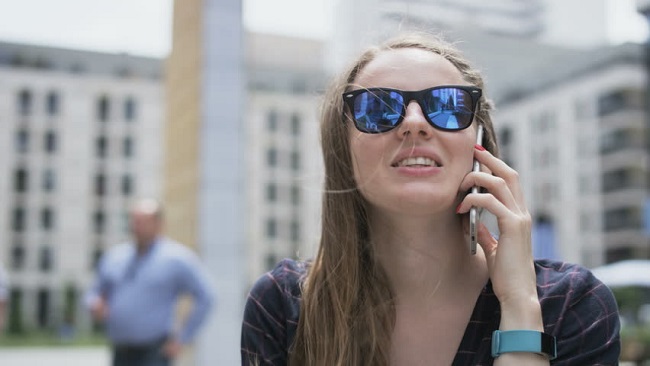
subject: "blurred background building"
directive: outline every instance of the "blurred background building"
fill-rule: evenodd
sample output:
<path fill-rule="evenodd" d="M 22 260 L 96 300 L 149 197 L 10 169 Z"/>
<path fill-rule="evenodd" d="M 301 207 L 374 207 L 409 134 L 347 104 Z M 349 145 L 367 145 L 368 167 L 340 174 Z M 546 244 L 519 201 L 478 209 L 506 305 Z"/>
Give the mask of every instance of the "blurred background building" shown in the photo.
<path fill-rule="evenodd" d="M 488 94 L 496 103 L 495 121 L 503 158 L 519 172 L 535 224 L 534 241 L 536 255 L 553 257 L 594 267 L 628 258 L 650 258 L 648 192 L 650 169 L 648 162 L 647 61 L 642 44 L 609 45 L 605 34 L 606 0 L 591 1 L 587 12 L 578 0 L 514 1 L 407 1 L 367 0 L 335 2 L 332 38 L 319 39 L 245 31 L 242 25 L 241 1 L 175 1 L 171 54 L 165 59 L 0 43 L 0 122 L 0 194 L 0 243 L 0 262 L 7 264 L 12 280 L 12 314 L 28 327 L 56 328 L 65 322 L 70 306 L 89 283 L 94 263 L 103 250 L 127 237 L 125 206 L 131 196 L 150 195 L 162 198 L 166 206 L 169 235 L 197 249 L 210 268 L 217 290 L 217 310 L 199 343 L 195 363 L 202 366 L 219 359 L 223 364 L 237 364 L 240 323 L 246 292 L 255 280 L 284 257 L 310 258 L 314 253 L 320 233 L 322 166 L 319 147 L 319 100 L 330 76 L 365 46 L 405 28 L 440 32 L 458 45 L 486 76 Z M 84 331 L 91 324 L 85 311 L 75 311 L 75 325 Z"/>
<path fill-rule="evenodd" d="M 331 55 L 348 59 L 362 45 L 408 29 L 433 31 L 454 42 L 484 74 L 487 82 L 487 95 L 496 102 L 495 125 L 500 138 L 503 157 L 519 171 L 531 213 L 535 219 L 534 243 L 537 254 L 584 264 L 591 267 L 627 258 L 650 258 L 650 250 L 645 222 L 649 170 L 647 161 L 646 140 L 647 133 L 645 103 L 647 70 L 642 46 L 631 44 L 620 46 L 607 45 L 605 27 L 606 1 L 592 2 L 587 12 L 579 1 L 506 1 L 485 3 L 478 1 L 446 2 L 364 0 L 356 3 L 338 2 L 338 13 L 346 18 L 334 32 Z M 579 31 L 567 30 L 580 24 Z"/>
<path fill-rule="evenodd" d="M 246 57 L 247 81 L 246 145 L 248 158 L 246 165 L 247 238 L 247 287 L 251 284 L 265 271 L 275 266 L 281 258 L 292 257 L 309 258 L 315 251 L 320 233 L 320 210 L 323 170 L 319 146 L 320 126 L 318 116 L 320 96 L 326 82 L 322 62 L 324 55 L 323 41 L 283 36 L 254 33 L 246 33 L 247 53 Z"/>
<path fill-rule="evenodd" d="M 335 2 L 336 25 L 333 29 L 328 55 L 328 70 L 337 70 L 361 48 L 365 45 L 394 34 L 401 29 L 414 29 L 438 32 L 444 34 L 458 30 L 490 36 L 502 36 L 521 39 L 538 44 L 549 44 L 580 49 L 604 46 L 607 42 L 607 0 L 590 1 L 588 11 L 580 0 L 502 0 L 495 1 L 467 0 L 456 1 L 444 0 L 433 1 L 419 0 L 361 0 L 353 2 L 339 0 Z"/>
<path fill-rule="evenodd" d="M 521 175 L 531 212 L 538 224 L 553 225 L 554 238 L 536 242 L 535 246 L 554 246 L 551 250 L 555 257 L 593 267 L 629 258 L 650 258 L 644 207 L 647 200 L 648 154 L 645 141 L 648 132 L 644 104 L 647 71 L 645 67 L 643 49 L 638 45 L 629 44 L 620 46 L 596 49 L 576 55 L 568 55 L 543 69 L 529 73 L 526 83 L 501 95 L 497 102 L 498 108 L 496 115 L 503 156 Z"/>
<path fill-rule="evenodd" d="M 161 60 L 117 54 L 108 54 L 6 43 L 0 43 L 0 174 L 0 258 L 11 274 L 11 311 L 9 330 L 56 327 L 65 321 L 83 322 L 85 312 L 71 309 L 79 306 L 78 300 L 88 284 L 97 259 L 107 247 L 127 237 L 126 205 L 131 197 L 142 193 L 158 195 L 161 188 L 163 93 Z M 73 314 L 76 319 L 65 319 Z"/>

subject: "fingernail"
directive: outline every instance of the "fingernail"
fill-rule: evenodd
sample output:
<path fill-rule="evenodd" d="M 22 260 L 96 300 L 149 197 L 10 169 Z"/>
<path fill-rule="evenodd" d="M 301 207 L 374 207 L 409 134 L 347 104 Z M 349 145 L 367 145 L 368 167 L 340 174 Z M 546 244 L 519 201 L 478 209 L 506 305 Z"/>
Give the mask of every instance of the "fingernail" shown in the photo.
<path fill-rule="evenodd" d="M 478 144 L 475 144 L 474 146 L 477 150 L 481 151 L 485 151 L 486 149 L 482 146 Z"/>
<path fill-rule="evenodd" d="M 456 213 L 460 213 L 460 210 L 462 203 L 458 205 L 456 209 Z"/>

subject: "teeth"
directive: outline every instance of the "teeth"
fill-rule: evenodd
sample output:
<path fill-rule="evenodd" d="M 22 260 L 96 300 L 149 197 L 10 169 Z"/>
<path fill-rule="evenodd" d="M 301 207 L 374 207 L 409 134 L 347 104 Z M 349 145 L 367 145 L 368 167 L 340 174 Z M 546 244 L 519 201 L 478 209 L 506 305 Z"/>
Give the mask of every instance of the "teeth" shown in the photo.
<path fill-rule="evenodd" d="M 432 159 L 425 157 L 410 157 L 398 162 L 397 166 L 437 166 L 437 164 Z"/>

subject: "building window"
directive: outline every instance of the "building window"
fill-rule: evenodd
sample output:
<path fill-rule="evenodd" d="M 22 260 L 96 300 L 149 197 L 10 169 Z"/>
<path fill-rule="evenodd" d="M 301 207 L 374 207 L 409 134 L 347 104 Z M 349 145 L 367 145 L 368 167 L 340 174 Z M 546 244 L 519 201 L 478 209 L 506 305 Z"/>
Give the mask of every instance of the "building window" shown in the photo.
<path fill-rule="evenodd" d="M 611 248 L 606 250 L 606 263 L 613 263 L 629 259 L 639 258 L 635 255 L 635 251 L 633 246 L 623 246 L 625 247 Z"/>
<path fill-rule="evenodd" d="M 32 93 L 28 90 L 22 90 L 18 96 L 18 108 L 19 114 L 23 116 L 29 116 L 32 112 L 32 106 L 33 102 Z"/>
<path fill-rule="evenodd" d="M 24 153 L 28 152 L 29 148 L 29 132 L 25 129 L 21 129 L 16 132 L 15 144 L 15 148 L 16 152 L 20 153 Z"/>
<path fill-rule="evenodd" d="M 52 209 L 48 207 L 42 209 L 41 214 L 41 228 L 46 231 L 52 230 L 54 226 L 54 221 L 55 217 L 54 213 Z"/>
<path fill-rule="evenodd" d="M 278 157 L 277 158 L 278 153 L 276 149 L 274 148 L 269 148 L 267 151 L 267 165 L 271 167 L 273 167 L 277 165 L 277 161 Z"/>
<path fill-rule="evenodd" d="M 43 190 L 46 192 L 53 192 L 56 186 L 56 179 L 55 172 L 51 169 L 46 169 L 43 173 Z"/>
<path fill-rule="evenodd" d="M 18 245 L 14 245 L 11 251 L 11 268 L 14 270 L 20 270 L 24 268 L 25 260 L 25 250 L 23 246 L 19 244 Z"/>
<path fill-rule="evenodd" d="M 100 234 L 104 233 L 106 222 L 105 215 L 103 211 L 96 211 L 93 216 L 93 225 L 94 231 L 96 234 Z"/>
<path fill-rule="evenodd" d="M 24 324 L 26 316 L 23 312 L 24 305 L 23 298 L 23 290 L 17 286 L 12 286 L 9 297 L 11 300 L 9 303 L 9 315 L 7 327 L 9 332 L 14 333 L 18 333 L 23 332 L 25 328 L 25 324 Z"/>
<path fill-rule="evenodd" d="M 102 122 L 104 122 L 109 120 L 110 104 L 108 97 L 105 96 L 101 96 L 103 97 L 100 97 L 97 103 L 97 119 Z"/>
<path fill-rule="evenodd" d="M 637 229 L 641 227 L 642 221 L 640 210 L 636 207 L 625 207 L 621 208 L 613 209 L 605 211 L 603 225 L 606 231 L 612 231 L 630 229 Z"/>
<path fill-rule="evenodd" d="M 44 246 L 40 248 L 39 259 L 39 269 L 43 272 L 48 272 L 52 270 L 53 264 L 53 254 L 51 248 L 48 246 Z"/>
<path fill-rule="evenodd" d="M 277 130 L 278 126 L 278 114 L 276 110 L 270 110 L 267 115 L 267 122 L 268 130 L 272 132 Z"/>
<path fill-rule="evenodd" d="M 300 187 L 295 185 L 294 184 L 291 188 L 291 203 L 294 205 L 299 205 L 301 200 L 301 196 Z"/>
<path fill-rule="evenodd" d="M 636 175 L 633 169 L 629 168 L 622 168 L 611 171 L 605 173 L 602 177 L 602 188 L 603 192 L 610 192 L 622 189 L 626 189 L 634 187 L 635 185 L 641 188 L 643 183 L 642 179 L 643 177 L 643 172 L 639 172 Z M 638 177 L 638 183 L 640 184 L 635 184 L 635 175 Z"/>
<path fill-rule="evenodd" d="M 27 170 L 23 168 L 17 168 L 14 174 L 14 191 L 17 193 L 23 193 L 28 191 L 28 186 L 29 178 Z"/>
<path fill-rule="evenodd" d="M 127 158 L 132 157 L 134 154 L 134 142 L 132 138 L 130 137 L 125 137 L 123 141 L 123 156 Z"/>
<path fill-rule="evenodd" d="M 99 158 L 105 158 L 108 154 L 108 142 L 106 137 L 105 136 L 101 136 L 96 139 L 95 148 L 96 152 L 96 156 Z"/>
<path fill-rule="evenodd" d="M 277 265 L 278 259 L 277 255 L 274 253 L 270 253 L 266 255 L 266 269 L 269 270 L 273 269 Z"/>
<path fill-rule="evenodd" d="M 46 328 L 49 324 L 49 319 L 50 313 L 49 309 L 50 305 L 50 292 L 46 289 L 40 289 L 37 294 L 37 320 L 39 328 Z"/>
<path fill-rule="evenodd" d="M 276 238 L 277 236 L 277 223 L 275 219 L 271 218 L 267 220 L 266 225 L 266 236 L 269 238 Z"/>
<path fill-rule="evenodd" d="M 294 136 L 298 136 L 300 134 L 301 126 L 301 119 L 299 114 L 295 113 L 294 113 L 291 118 L 291 131 Z"/>
<path fill-rule="evenodd" d="M 45 151 L 48 153 L 53 153 L 56 151 L 57 147 L 57 137 L 54 131 L 48 131 L 45 135 L 45 139 L 44 143 Z"/>
<path fill-rule="evenodd" d="M 300 153 L 296 151 L 295 151 L 291 153 L 291 169 L 295 171 L 301 170 L 300 169 Z"/>
<path fill-rule="evenodd" d="M 131 97 L 129 97 L 125 100 L 124 105 L 124 117 L 126 121 L 132 121 L 136 119 L 136 113 L 137 113 L 135 100 Z"/>
<path fill-rule="evenodd" d="M 91 263 L 91 269 L 96 269 L 98 266 L 103 254 L 103 250 L 99 247 L 95 248 L 92 254 Z"/>
<path fill-rule="evenodd" d="M 291 240 L 295 242 L 299 241 L 300 239 L 300 223 L 297 221 L 292 221 L 290 227 L 290 232 Z"/>
<path fill-rule="evenodd" d="M 126 209 L 120 216 L 120 223 L 121 229 L 123 234 L 129 234 L 131 230 L 130 215 L 130 214 Z"/>
<path fill-rule="evenodd" d="M 277 185 L 274 183 L 268 183 L 266 189 L 266 197 L 268 202 L 275 202 L 277 199 Z"/>
<path fill-rule="evenodd" d="M 603 134 L 600 139 L 600 151 L 604 154 L 611 154 L 622 150 L 637 149 L 641 149 L 645 147 L 645 140 L 644 135 L 633 129 L 616 129 Z"/>
<path fill-rule="evenodd" d="M 598 102 L 598 112 L 599 116 L 605 116 L 620 110 L 631 109 L 642 109 L 644 104 L 644 99 L 645 91 L 631 88 L 624 88 L 622 89 L 614 90 L 599 97 Z"/>
<path fill-rule="evenodd" d="M 55 116 L 59 114 L 60 107 L 59 104 L 59 96 L 56 92 L 52 91 L 48 93 L 46 101 L 46 106 L 47 110 L 46 111 L 49 116 Z"/>
<path fill-rule="evenodd" d="M 124 196 L 128 196 L 132 194 L 133 190 L 133 181 L 132 177 L 128 175 L 124 175 L 122 178 L 121 183 L 121 191 Z"/>
<path fill-rule="evenodd" d="M 16 232 L 21 232 L 25 231 L 26 227 L 26 221 L 27 217 L 25 209 L 21 207 L 16 207 L 13 211 L 12 224 L 13 230 Z"/>
<path fill-rule="evenodd" d="M 106 193 L 106 177 L 104 174 L 100 173 L 95 176 L 95 195 L 100 196 L 104 196 Z"/>

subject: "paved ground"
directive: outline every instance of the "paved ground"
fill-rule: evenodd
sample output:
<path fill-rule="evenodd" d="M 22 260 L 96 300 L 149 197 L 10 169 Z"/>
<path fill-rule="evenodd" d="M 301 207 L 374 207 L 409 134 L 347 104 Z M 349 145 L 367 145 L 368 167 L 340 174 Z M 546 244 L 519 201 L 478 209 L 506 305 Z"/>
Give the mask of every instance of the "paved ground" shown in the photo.
<path fill-rule="evenodd" d="M 0 365 L 5 366 L 109 366 L 110 355 L 108 349 L 101 347 L 64 348 L 60 347 L 54 348 L 41 348 L 37 347 L 23 348 L 3 348 L 0 344 Z"/>

